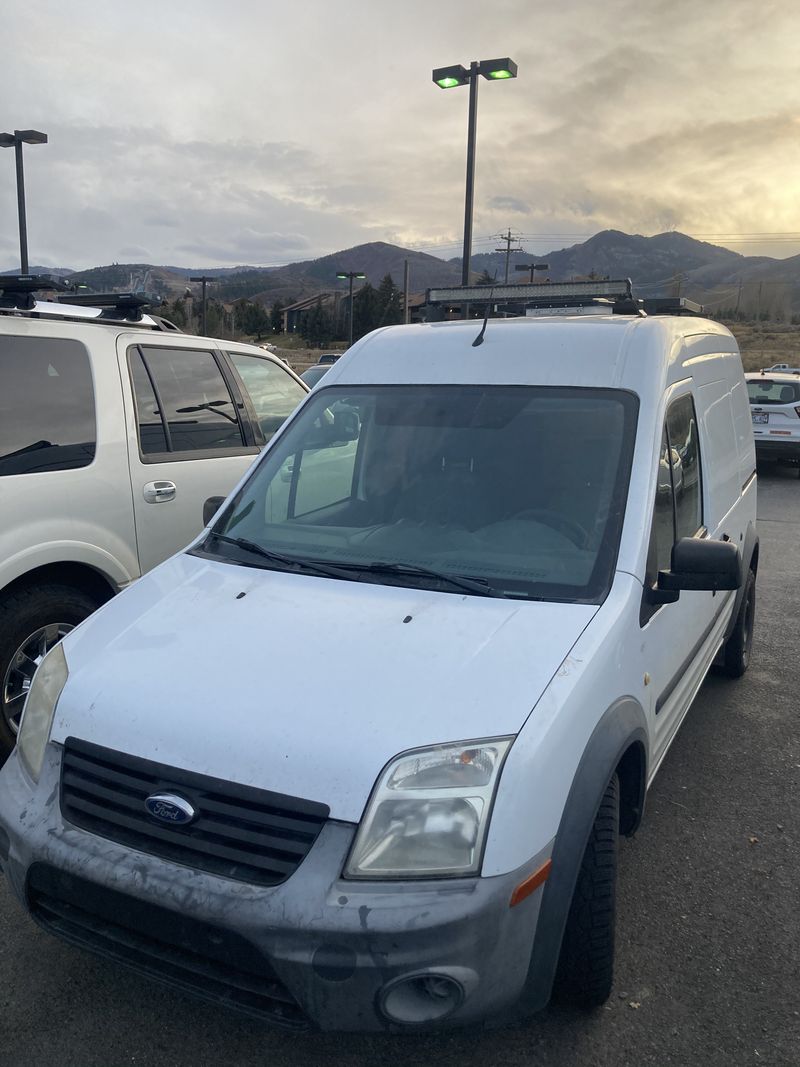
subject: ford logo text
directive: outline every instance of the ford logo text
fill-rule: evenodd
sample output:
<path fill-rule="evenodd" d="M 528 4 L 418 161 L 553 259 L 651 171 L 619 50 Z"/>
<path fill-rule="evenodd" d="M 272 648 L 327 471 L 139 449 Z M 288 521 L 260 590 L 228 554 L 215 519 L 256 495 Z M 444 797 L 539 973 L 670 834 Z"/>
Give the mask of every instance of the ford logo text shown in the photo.
<path fill-rule="evenodd" d="M 191 822 L 196 816 L 196 812 L 192 805 L 182 797 L 171 794 L 152 794 L 145 799 L 144 804 L 149 814 L 162 822 L 177 825 L 185 825 Z"/>

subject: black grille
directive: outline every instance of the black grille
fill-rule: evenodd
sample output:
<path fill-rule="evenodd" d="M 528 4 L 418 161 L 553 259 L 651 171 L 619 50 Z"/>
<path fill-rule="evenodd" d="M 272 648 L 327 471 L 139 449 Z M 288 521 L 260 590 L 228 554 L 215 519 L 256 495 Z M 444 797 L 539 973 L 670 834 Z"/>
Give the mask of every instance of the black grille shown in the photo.
<path fill-rule="evenodd" d="M 61 808 L 64 818 L 74 825 L 137 850 L 220 876 L 259 885 L 276 885 L 286 880 L 308 853 L 330 812 L 326 805 L 240 785 L 170 767 L 69 737 L 64 746 L 61 780 Z M 198 814 L 192 822 L 184 826 L 162 823 L 150 815 L 143 804 L 149 795 L 161 792 L 177 794 L 189 801 Z"/>
<path fill-rule="evenodd" d="M 308 1021 L 294 999 L 278 979 L 269 963 L 249 941 L 229 931 L 136 899 L 43 864 L 34 864 L 28 872 L 27 897 L 32 916 L 46 929 L 72 943 L 114 959 L 138 971 L 176 987 L 258 1017 L 285 1028 L 297 1030 L 308 1029 Z"/>

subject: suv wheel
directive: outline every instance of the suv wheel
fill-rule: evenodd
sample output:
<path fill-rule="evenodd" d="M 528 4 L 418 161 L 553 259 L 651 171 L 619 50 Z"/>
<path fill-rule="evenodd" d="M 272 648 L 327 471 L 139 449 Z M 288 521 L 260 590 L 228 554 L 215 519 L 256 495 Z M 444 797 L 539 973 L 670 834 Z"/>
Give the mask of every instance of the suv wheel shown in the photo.
<path fill-rule="evenodd" d="M 619 782 L 616 773 L 610 780 L 597 813 L 581 865 L 567 920 L 554 986 L 554 998 L 581 1008 L 592 1008 L 602 1005 L 608 998 L 612 989 L 615 936 L 615 908 L 617 861 L 619 829 Z"/>
<path fill-rule="evenodd" d="M 753 571 L 748 569 L 744 593 L 734 628 L 725 646 L 722 672 L 733 678 L 742 677 L 749 665 L 752 645 L 756 599 L 756 579 Z"/>
<path fill-rule="evenodd" d="M 0 601 L 0 760 L 10 752 L 15 743 L 25 698 L 39 663 L 45 654 L 64 636 L 99 606 L 95 600 L 80 590 L 66 585 L 48 584 L 10 594 Z"/>

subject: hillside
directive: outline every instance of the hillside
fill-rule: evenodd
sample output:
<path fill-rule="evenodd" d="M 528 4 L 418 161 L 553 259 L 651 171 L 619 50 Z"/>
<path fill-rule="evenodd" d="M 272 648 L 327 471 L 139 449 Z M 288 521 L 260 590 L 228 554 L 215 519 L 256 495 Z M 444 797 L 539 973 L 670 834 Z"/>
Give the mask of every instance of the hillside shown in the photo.
<path fill-rule="evenodd" d="M 645 237 L 607 229 L 584 242 L 533 257 L 528 252 L 511 252 L 509 281 L 519 282 L 525 279 L 513 266 L 533 261 L 549 263 L 548 276 L 554 281 L 589 275 L 632 278 L 635 290 L 642 295 L 685 295 L 706 305 L 712 312 L 731 314 L 737 311 L 753 319 L 759 313 L 779 322 L 800 314 L 800 256 L 779 260 L 768 257 L 751 257 L 674 232 Z M 217 278 L 209 293 L 227 303 L 243 297 L 270 306 L 276 301 L 289 302 L 326 290 L 347 288 L 347 282 L 335 279 L 338 270 L 365 272 L 368 282 L 377 287 L 384 276 L 390 273 L 396 285 L 402 286 L 404 261 L 409 260 L 411 291 L 419 293 L 432 286 L 460 284 L 460 259 L 447 260 L 382 242 L 371 242 L 316 259 L 278 267 L 192 268 L 155 266 L 148 264 L 115 264 L 72 273 L 59 269 L 71 282 L 87 285 L 91 291 L 143 291 L 171 299 L 183 295 L 194 273 Z M 485 271 L 503 281 L 505 262 L 503 253 L 477 253 L 472 259 L 473 278 Z"/>

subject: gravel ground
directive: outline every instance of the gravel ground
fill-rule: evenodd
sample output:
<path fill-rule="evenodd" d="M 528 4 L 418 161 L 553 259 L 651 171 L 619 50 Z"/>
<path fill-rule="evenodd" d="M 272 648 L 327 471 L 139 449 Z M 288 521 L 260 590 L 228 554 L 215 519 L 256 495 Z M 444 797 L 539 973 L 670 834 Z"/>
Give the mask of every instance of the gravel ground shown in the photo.
<path fill-rule="evenodd" d="M 800 861 L 798 695 L 800 688 L 798 600 L 800 565 L 800 484 L 793 470 L 765 471 L 758 486 L 762 547 L 753 667 L 738 684 L 714 676 L 706 682 L 650 792 L 644 825 L 635 839 L 622 845 L 619 894 L 618 959 L 615 990 L 608 1005 L 589 1016 L 550 1010 L 524 1029 L 412 1037 L 316 1036 L 289 1037 L 254 1022 L 192 1000 L 49 938 L 24 917 L 0 880 L 0 1065 L 11 1067 L 202 1067 L 223 1062 L 241 1067 L 269 1064 L 273 1067 L 368 1067 L 387 1060 L 408 1067 L 486 1065 L 553 1067 L 729 1067 L 758 1063 L 794 1067 L 800 1065 Z"/>

